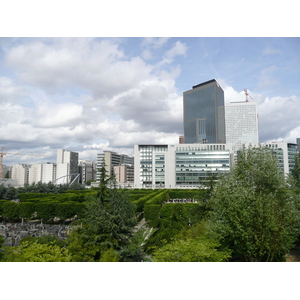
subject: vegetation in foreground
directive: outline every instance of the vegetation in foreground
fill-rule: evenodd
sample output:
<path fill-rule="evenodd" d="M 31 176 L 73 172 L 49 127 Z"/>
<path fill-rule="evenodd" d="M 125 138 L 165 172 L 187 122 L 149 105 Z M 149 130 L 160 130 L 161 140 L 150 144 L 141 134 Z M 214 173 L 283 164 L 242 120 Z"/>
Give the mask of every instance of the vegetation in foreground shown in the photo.
<path fill-rule="evenodd" d="M 3 247 L 4 238 L 0 237 L 0 260 L 7 261 L 112 262 L 144 261 L 167 262 L 181 262 L 262 261 L 285 261 L 287 255 L 298 240 L 300 229 L 299 197 L 300 193 L 299 166 L 300 156 L 297 157 L 296 164 L 291 176 L 285 180 L 277 165 L 277 161 L 269 150 L 262 148 L 255 149 L 249 148 L 241 152 L 235 168 L 228 174 L 214 180 L 207 181 L 207 189 L 198 189 L 198 203 L 166 203 L 172 193 L 162 190 L 132 195 L 129 190 L 117 188 L 113 179 L 108 177 L 103 166 L 101 170 L 101 181 L 96 193 L 86 196 L 83 213 L 77 221 L 78 228 L 64 241 L 49 236 L 38 238 L 29 237 L 22 240 L 19 247 Z M 135 229 L 141 217 L 145 217 L 147 226 Z M 186 193 L 187 199 L 189 191 L 179 191 L 174 194 Z"/>

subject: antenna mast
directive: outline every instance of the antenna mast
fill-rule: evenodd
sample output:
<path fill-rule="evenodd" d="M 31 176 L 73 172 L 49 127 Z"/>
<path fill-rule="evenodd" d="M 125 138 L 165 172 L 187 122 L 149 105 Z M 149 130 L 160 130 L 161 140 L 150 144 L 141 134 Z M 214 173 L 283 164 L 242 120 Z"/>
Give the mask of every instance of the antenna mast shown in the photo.
<path fill-rule="evenodd" d="M 249 96 L 252 100 L 253 98 L 248 94 L 248 90 L 246 89 L 244 89 L 246 97 L 246 102 L 249 102 L 248 98 Z"/>

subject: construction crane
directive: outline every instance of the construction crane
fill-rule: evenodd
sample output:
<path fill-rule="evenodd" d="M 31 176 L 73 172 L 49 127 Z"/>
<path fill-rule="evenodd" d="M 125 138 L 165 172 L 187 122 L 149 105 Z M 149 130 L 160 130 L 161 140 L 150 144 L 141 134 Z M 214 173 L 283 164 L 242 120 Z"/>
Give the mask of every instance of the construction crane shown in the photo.
<path fill-rule="evenodd" d="M 38 156 L 50 156 L 48 155 L 34 154 L 30 154 L 14 153 L 4 152 L 4 147 L 1 147 L 0 158 L 0 178 L 1 180 L 3 175 L 2 173 L 3 167 L 2 169 L 3 165 L 3 156 L 6 155 L 21 155 Z"/>
<path fill-rule="evenodd" d="M 246 97 L 246 102 L 249 102 L 248 98 L 249 96 L 252 100 L 253 98 L 248 94 L 248 90 L 246 89 L 244 89 Z"/>

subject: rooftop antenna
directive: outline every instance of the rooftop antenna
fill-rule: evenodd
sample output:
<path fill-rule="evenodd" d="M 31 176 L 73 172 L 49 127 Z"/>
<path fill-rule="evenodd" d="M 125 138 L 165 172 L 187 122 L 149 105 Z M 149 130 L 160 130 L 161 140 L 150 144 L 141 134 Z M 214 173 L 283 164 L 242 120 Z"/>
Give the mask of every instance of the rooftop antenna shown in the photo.
<path fill-rule="evenodd" d="M 246 89 L 244 89 L 246 97 L 246 102 L 249 102 L 248 98 L 249 96 L 252 100 L 253 98 L 248 94 L 248 90 Z"/>

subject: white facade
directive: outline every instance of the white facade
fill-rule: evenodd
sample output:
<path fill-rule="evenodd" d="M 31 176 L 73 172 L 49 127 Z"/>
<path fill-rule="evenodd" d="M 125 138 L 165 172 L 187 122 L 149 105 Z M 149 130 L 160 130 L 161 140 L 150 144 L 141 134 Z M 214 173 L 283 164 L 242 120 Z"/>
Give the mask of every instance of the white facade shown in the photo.
<path fill-rule="evenodd" d="M 29 176 L 28 183 L 31 184 L 36 183 L 40 181 L 42 181 L 42 164 L 32 164 L 29 170 Z"/>
<path fill-rule="evenodd" d="M 11 179 L 15 179 L 18 181 L 18 185 L 21 186 L 23 186 L 28 183 L 29 171 L 30 165 L 26 164 L 14 164 L 12 168 Z"/>
<path fill-rule="evenodd" d="M 70 183 L 78 174 L 78 153 L 67 150 L 62 149 L 58 149 L 57 152 L 57 162 L 56 179 L 56 183 L 59 184 Z"/>
<path fill-rule="evenodd" d="M 257 145 L 259 142 L 258 131 L 258 127 L 257 106 L 255 102 L 233 102 L 225 104 L 225 117 L 226 139 L 226 143 L 230 143 L 232 146 L 232 148 L 235 153 L 243 147 L 243 145 L 247 146 L 251 144 L 252 145 Z"/>
<path fill-rule="evenodd" d="M 275 141 L 271 142 L 268 142 L 260 144 L 269 148 L 273 150 L 278 160 L 280 166 L 285 175 L 290 174 L 295 164 L 295 156 L 297 152 L 298 154 L 297 144 L 289 143 L 282 141 Z"/>
<path fill-rule="evenodd" d="M 55 181 L 56 175 L 56 164 L 47 163 L 47 164 L 32 164 L 29 170 L 29 178 L 28 183 L 30 184 L 39 182 L 46 183 L 53 182 L 54 179 Z"/>
<path fill-rule="evenodd" d="M 215 174 L 219 175 L 230 171 L 230 167 L 232 158 L 232 153 L 231 146 L 226 144 L 178 144 L 174 145 L 134 145 L 134 188 L 194 188 L 200 185 L 201 181 L 205 181 L 210 175 Z"/>

